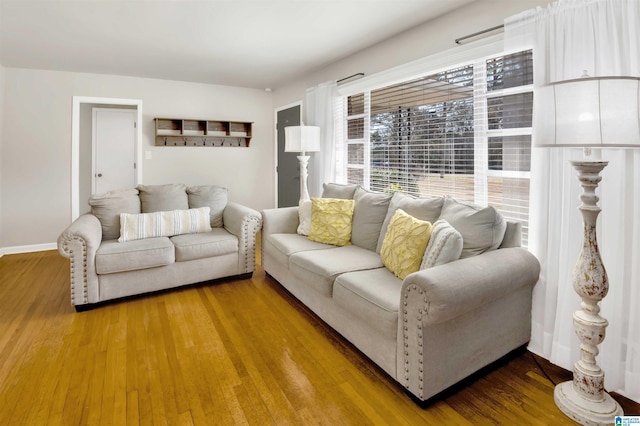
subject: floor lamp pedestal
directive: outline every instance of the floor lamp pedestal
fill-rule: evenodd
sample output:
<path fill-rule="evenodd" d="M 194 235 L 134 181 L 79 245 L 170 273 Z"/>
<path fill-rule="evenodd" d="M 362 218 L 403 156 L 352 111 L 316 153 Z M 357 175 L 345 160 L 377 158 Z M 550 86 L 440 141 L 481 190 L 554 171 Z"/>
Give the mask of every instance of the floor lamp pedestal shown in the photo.
<path fill-rule="evenodd" d="M 303 155 L 297 156 L 300 164 L 300 191 L 299 206 L 305 201 L 309 201 L 310 198 L 307 185 L 308 169 L 308 162 L 311 156 L 304 155 L 304 152 Z"/>
<path fill-rule="evenodd" d="M 604 391 L 604 372 L 597 364 L 595 359 L 599 352 L 598 345 L 605 339 L 605 331 L 608 321 L 599 315 L 600 310 L 598 303 L 606 296 L 609 287 L 607 275 L 599 253 L 596 235 L 596 225 L 597 217 L 601 210 L 597 205 L 598 198 L 594 193 L 601 179 L 600 173 L 608 162 L 573 161 L 572 164 L 577 171 L 583 191 L 581 197 L 582 203 L 579 208 L 583 216 L 584 228 L 583 246 L 573 273 L 573 285 L 576 292 L 582 299 L 581 308 L 573 314 L 574 328 L 581 342 L 581 359 L 574 364 L 572 381 L 562 383 L 556 386 L 554 393 L 554 400 L 561 411 L 577 422 L 584 425 L 612 425 L 616 416 L 624 415 L 620 405 Z"/>

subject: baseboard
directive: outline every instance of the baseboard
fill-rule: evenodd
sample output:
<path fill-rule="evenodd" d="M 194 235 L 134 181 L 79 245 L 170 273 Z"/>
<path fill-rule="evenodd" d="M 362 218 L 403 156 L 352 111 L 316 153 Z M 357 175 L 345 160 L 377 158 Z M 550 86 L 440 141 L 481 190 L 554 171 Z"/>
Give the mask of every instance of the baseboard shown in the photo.
<path fill-rule="evenodd" d="M 0 248 L 0 257 L 6 254 L 16 254 L 42 251 L 53 250 L 57 250 L 57 243 L 44 243 L 46 244 L 41 244 L 18 246 Z"/>

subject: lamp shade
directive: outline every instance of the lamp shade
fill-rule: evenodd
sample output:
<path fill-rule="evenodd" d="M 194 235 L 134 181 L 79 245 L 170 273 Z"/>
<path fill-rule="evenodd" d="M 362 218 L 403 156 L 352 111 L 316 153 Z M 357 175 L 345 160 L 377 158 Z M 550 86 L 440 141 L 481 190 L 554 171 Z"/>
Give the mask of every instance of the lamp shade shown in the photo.
<path fill-rule="evenodd" d="M 585 77 L 578 79 L 557 82 L 536 88 L 534 96 L 533 144 L 537 146 L 578 147 L 631 147 L 640 148 L 640 77 Z"/>
<path fill-rule="evenodd" d="M 285 152 L 316 152 L 320 150 L 320 127 L 314 126 L 306 126 L 293 126 L 285 127 Z"/>

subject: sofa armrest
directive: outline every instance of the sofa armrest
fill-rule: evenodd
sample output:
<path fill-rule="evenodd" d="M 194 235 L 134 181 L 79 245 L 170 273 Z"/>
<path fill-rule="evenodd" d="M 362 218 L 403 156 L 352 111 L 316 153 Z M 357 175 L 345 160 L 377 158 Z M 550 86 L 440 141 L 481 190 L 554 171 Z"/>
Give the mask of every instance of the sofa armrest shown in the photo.
<path fill-rule="evenodd" d="M 79 217 L 66 229 L 62 232 L 57 241 L 58 250 L 61 255 L 70 259 L 70 271 L 71 303 L 75 306 L 99 302 L 98 278 L 95 268 L 95 256 L 102 240 L 102 230 L 101 225 L 97 217 L 91 214 L 84 214 Z"/>
<path fill-rule="evenodd" d="M 290 207 L 263 210 L 262 214 L 264 222 L 263 231 L 263 240 L 266 235 L 281 233 L 288 233 L 295 234 L 299 225 L 298 206 Z"/>
<path fill-rule="evenodd" d="M 414 273 L 405 278 L 402 289 L 403 300 L 419 301 L 419 303 L 407 303 L 408 316 L 412 319 L 420 315 L 424 325 L 441 323 L 471 311 L 476 308 L 517 290 L 526 285 L 533 287 L 538 280 L 540 269 L 539 261 L 525 248 L 505 248 L 484 253 L 474 257 L 463 259 Z"/>
<path fill-rule="evenodd" d="M 233 202 L 228 202 L 223 212 L 223 218 L 224 228 L 229 232 L 238 237 L 239 243 L 239 249 L 238 268 L 239 274 L 247 273 L 251 273 L 255 270 L 256 260 L 256 236 L 262 227 L 262 217 L 259 212 L 246 206 Z"/>
<path fill-rule="evenodd" d="M 538 279 L 540 269 L 538 260 L 524 248 L 506 248 L 488 252 L 411 274 L 405 278 L 402 289 L 399 313 L 397 367 L 398 380 L 413 394 L 421 400 L 429 398 L 527 342 L 530 338 L 532 289 Z"/>

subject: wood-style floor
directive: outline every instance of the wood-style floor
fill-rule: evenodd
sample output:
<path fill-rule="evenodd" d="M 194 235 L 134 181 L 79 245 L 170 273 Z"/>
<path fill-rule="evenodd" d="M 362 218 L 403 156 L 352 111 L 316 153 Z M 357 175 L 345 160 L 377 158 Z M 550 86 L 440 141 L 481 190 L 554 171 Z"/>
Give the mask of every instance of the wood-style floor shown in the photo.
<path fill-rule="evenodd" d="M 432 425 L 455 424 L 552 425 L 573 424 L 553 404 L 553 387 L 545 372 L 555 381 L 567 380 L 571 374 L 538 358 L 545 371 L 540 370 L 532 354 L 524 350 L 500 362 L 421 408 L 404 393 L 403 389 L 342 338 L 329 330 L 259 268 L 252 279 L 211 283 L 117 302 L 78 314 L 70 305 L 68 261 L 54 251 L 3 256 L 0 260 L 0 425 L 188 425 L 275 424 Z M 615 394 L 628 413 L 640 414 L 640 406 Z"/>

